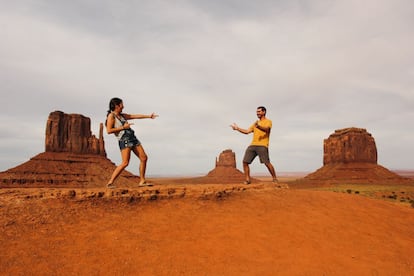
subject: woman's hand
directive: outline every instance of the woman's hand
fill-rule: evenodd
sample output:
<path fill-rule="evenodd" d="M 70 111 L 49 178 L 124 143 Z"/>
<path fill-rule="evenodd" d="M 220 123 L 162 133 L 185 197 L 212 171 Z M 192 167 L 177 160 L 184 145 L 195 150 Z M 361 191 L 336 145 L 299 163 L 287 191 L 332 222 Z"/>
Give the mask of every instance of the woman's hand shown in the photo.
<path fill-rule="evenodd" d="M 160 115 L 158 115 L 154 113 L 153 112 L 150 116 L 151 119 L 154 119 L 159 116 Z"/>
<path fill-rule="evenodd" d="M 123 129 L 130 129 L 130 126 L 134 124 L 133 123 L 125 122 L 124 126 L 123 124 Z"/>

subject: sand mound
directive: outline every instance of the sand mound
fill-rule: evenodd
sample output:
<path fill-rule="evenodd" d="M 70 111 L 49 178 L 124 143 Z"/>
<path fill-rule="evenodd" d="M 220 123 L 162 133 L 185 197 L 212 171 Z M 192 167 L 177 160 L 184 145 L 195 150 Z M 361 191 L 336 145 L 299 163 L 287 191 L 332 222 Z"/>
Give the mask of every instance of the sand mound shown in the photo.
<path fill-rule="evenodd" d="M 116 166 L 114 163 L 104 156 L 88 154 L 79 154 L 64 152 L 43 152 L 33 157 L 24 163 L 0 173 L 0 188 L 21 187 L 74 187 L 83 188 L 104 187 L 109 179 Z M 139 177 L 134 175 L 126 170 L 124 170 L 116 181 L 127 187 L 134 186 L 139 182 Z"/>
<path fill-rule="evenodd" d="M 0 223 L 1 233 L 0 274 L 15 275 L 23 274 L 130 275 L 291 275 L 409 275 L 414 269 L 414 209 L 355 195 L 315 191 L 276 189 L 270 184 L 244 186 L 238 185 L 185 185 L 171 184 L 142 189 L 118 189 L 109 192 L 103 189 L 0 189 Z"/>
<path fill-rule="evenodd" d="M 347 163 L 345 164 L 334 164 L 326 165 L 314 172 L 301 179 L 299 179 L 291 183 L 291 187 L 299 187 L 326 186 L 338 184 L 358 184 L 397 185 L 410 185 L 414 184 L 413 179 L 401 176 L 377 164 L 363 163 Z"/>

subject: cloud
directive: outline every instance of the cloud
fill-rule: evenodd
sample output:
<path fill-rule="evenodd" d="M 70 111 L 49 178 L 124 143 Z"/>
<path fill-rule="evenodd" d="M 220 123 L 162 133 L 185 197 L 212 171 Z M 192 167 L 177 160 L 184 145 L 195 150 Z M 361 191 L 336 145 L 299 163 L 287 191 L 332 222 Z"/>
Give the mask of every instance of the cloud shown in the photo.
<path fill-rule="evenodd" d="M 116 96 L 124 100 L 126 113 L 160 113 L 159 119 L 137 121 L 134 127 L 150 155 L 148 172 L 155 175 L 203 173 L 211 169 L 215 157 L 224 149 L 231 148 L 235 151 L 239 162 L 251 138 L 232 132 L 228 125 L 234 122 L 247 128 L 254 120 L 256 106 L 265 105 L 273 125 L 270 153 L 278 169 L 283 171 L 314 170 L 322 165 L 322 142 L 336 129 L 353 126 L 366 128 L 376 139 L 381 163 L 391 168 L 412 168 L 413 149 L 408 142 L 414 135 L 409 126 L 414 118 L 414 88 L 413 18 L 414 5 L 409 1 L 259 1 L 180 1 L 172 3 L 163 1 L 3 1 L 0 13 L 0 35 L 4 38 L 0 46 L 0 89 L 7 103 L 3 108 L 2 128 L 7 129 L 11 121 L 23 122 L 25 137 L 6 131 L 0 137 L 4 145 L 14 139 L 13 158 L 3 145 L 0 169 L 4 170 L 25 161 L 36 153 L 43 151 L 44 129 L 48 114 L 56 109 L 69 113 L 80 113 L 92 119 L 92 132 L 97 133 L 100 123 L 104 121 L 109 99 Z M 118 162 L 120 157 L 114 137 L 105 135 L 106 146 L 110 160 Z M 266 172 L 266 168 L 257 164 L 253 171 Z M 137 173 L 137 165 L 131 162 L 131 170 Z M 31 147 L 17 146 L 23 143 Z"/>

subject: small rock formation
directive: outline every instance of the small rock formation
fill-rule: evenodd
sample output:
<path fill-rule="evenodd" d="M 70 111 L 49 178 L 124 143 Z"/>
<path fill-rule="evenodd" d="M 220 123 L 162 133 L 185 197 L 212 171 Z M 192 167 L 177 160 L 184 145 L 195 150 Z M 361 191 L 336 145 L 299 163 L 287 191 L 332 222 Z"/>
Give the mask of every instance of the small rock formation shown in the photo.
<path fill-rule="evenodd" d="M 229 167 L 236 168 L 236 159 L 235 154 L 231 149 L 227 149 L 222 152 L 216 160 L 216 168 L 219 167 Z"/>
<path fill-rule="evenodd" d="M 217 181 L 226 182 L 231 182 L 233 181 L 238 182 L 242 182 L 244 179 L 244 174 L 236 168 L 236 157 L 234 152 L 230 149 L 227 149 L 221 152 L 215 163 L 215 168 L 208 173 L 206 177 L 210 179 L 217 179 Z"/>
<path fill-rule="evenodd" d="M 351 127 L 337 130 L 326 139 L 324 141 L 323 167 L 301 179 L 295 182 L 297 187 L 304 186 L 327 184 L 325 185 L 342 183 L 347 184 L 366 184 L 370 183 L 381 184 L 398 184 L 411 182 L 411 180 L 400 176 L 377 164 L 377 151 L 375 141 L 371 134 L 365 130 L 367 129 Z"/>
<path fill-rule="evenodd" d="M 45 141 L 45 152 L 68 152 L 80 154 L 96 154 L 106 156 L 103 137 L 103 123 L 100 124 L 100 129 L 99 138 L 96 138 L 91 132 L 91 123 L 89 118 L 79 114 L 66 114 L 60 111 L 55 111 L 50 113 L 47 121 Z"/>
<path fill-rule="evenodd" d="M 80 187 L 84 188 L 99 187 L 105 187 L 108 180 L 116 167 L 106 156 L 103 137 L 103 123 L 100 124 L 100 128 L 99 139 L 92 135 L 90 128 L 90 119 L 80 114 L 66 114 L 60 111 L 55 111 L 50 114 L 46 124 L 45 151 L 33 157 L 28 161 L 20 165 L 0 173 L 0 187 Z M 140 178 L 127 171 L 123 171 L 116 183 L 122 183 L 122 187 L 131 187 L 136 186 Z"/>

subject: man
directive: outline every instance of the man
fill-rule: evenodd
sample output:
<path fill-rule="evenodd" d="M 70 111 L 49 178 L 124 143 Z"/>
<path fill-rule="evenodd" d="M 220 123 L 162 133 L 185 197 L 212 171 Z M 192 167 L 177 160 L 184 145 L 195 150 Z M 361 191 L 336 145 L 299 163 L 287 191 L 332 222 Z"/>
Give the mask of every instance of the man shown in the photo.
<path fill-rule="evenodd" d="M 253 132 L 253 139 L 250 145 L 246 150 L 243 160 L 243 167 L 246 179 L 245 184 L 251 184 L 249 163 L 250 165 L 257 155 L 260 157 L 260 162 L 265 164 L 273 178 L 273 183 L 278 183 L 274 167 L 273 166 L 270 161 L 268 152 L 269 140 L 272 125 L 272 121 L 266 118 L 266 109 L 263 105 L 257 108 L 257 114 L 258 120 L 247 129 L 240 128 L 234 123 L 231 125 L 232 129 L 244 134 L 249 134 Z"/>

